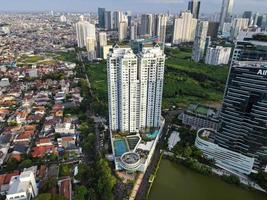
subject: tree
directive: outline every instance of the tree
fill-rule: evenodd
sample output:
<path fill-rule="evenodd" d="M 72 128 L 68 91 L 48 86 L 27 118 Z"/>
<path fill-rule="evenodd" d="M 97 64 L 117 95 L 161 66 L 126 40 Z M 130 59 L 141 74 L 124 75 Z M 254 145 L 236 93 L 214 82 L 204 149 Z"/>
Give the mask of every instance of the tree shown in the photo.
<path fill-rule="evenodd" d="M 90 170 L 89 166 L 83 163 L 82 163 L 78 165 L 78 173 L 75 177 L 75 179 L 76 179 L 82 182 L 82 184 L 86 184 L 88 181 L 88 177 L 90 176 L 89 174 Z"/>
<path fill-rule="evenodd" d="M 19 161 L 13 158 L 12 158 L 8 160 L 10 161 L 7 162 L 6 169 L 8 171 L 12 171 L 16 169 L 19 163 Z"/>
<path fill-rule="evenodd" d="M 103 200 L 110 200 L 114 199 L 112 191 L 115 184 L 116 184 L 116 180 L 114 176 L 112 175 L 111 170 L 106 159 L 101 158 L 97 163 L 96 169 L 98 169 L 97 174 L 98 178 L 97 185 L 98 195 L 102 197 Z"/>
<path fill-rule="evenodd" d="M 87 200 L 86 197 L 86 196 L 88 193 L 88 191 L 86 187 L 84 186 L 80 186 L 75 189 L 74 200 Z"/>
<path fill-rule="evenodd" d="M 41 186 L 40 191 L 44 193 L 47 192 L 51 192 L 49 191 L 55 187 L 57 187 L 57 180 L 54 178 L 49 178 L 49 179 L 45 181 L 43 185 Z"/>
<path fill-rule="evenodd" d="M 29 159 L 25 159 L 27 160 L 23 160 L 19 165 L 19 168 L 22 169 L 31 167 L 33 164 L 31 160 Z"/>
<path fill-rule="evenodd" d="M 190 146 L 187 146 L 184 151 L 183 156 L 187 158 L 189 158 L 192 154 L 192 150 Z"/>
<path fill-rule="evenodd" d="M 88 200 L 97 200 L 97 198 L 95 190 L 93 188 L 89 188 L 88 193 Z"/>
<path fill-rule="evenodd" d="M 55 195 L 48 193 L 44 193 L 40 194 L 36 197 L 32 200 L 68 200 L 64 197 L 59 195 Z"/>

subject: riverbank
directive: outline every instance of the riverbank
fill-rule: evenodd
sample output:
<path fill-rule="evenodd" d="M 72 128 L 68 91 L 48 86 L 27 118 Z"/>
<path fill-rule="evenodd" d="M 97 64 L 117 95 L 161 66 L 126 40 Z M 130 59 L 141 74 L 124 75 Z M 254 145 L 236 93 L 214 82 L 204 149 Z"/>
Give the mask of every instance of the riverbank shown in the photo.
<path fill-rule="evenodd" d="M 204 176 L 183 166 L 179 164 L 174 163 L 168 160 L 163 158 L 161 161 L 159 170 L 155 179 L 148 198 L 150 200 L 174 199 L 193 200 L 197 199 L 200 200 L 223 200 L 227 199 L 244 200 L 266 200 L 267 197 L 266 194 L 259 192 L 247 190 L 243 188 L 234 185 L 228 184 L 215 177 L 211 176 Z"/>

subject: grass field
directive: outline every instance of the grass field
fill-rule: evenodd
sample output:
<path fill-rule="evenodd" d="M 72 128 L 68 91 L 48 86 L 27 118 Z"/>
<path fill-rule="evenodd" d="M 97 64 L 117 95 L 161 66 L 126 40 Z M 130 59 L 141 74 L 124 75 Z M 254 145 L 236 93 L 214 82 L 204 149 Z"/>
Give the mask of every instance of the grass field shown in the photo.
<path fill-rule="evenodd" d="M 30 64 L 36 63 L 40 61 L 44 60 L 44 57 L 36 55 L 31 56 L 25 55 L 22 56 L 22 57 L 18 59 L 18 61 L 19 63 Z"/>
<path fill-rule="evenodd" d="M 95 94 L 99 100 L 103 101 L 107 101 L 108 96 L 107 81 L 107 75 L 106 62 L 102 62 L 99 64 L 91 64 L 87 65 L 86 69 L 91 83 L 91 86 Z"/>
<path fill-rule="evenodd" d="M 105 63 L 104 61 L 97 64 L 90 64 L 86 65 L 86 71 L 89 78 L 91 84 L 91 88 L 93 91 L 94 97 L 95 98 L 91 100 L 95 111 L 103 115 L 104 116 L 106 116 L 108 111 L 108 95 L 107 80 L 107 76 L 106 61 Z"/>
<path fill-rule="evenodd" d="M 214 66 L 208 65 L 201 63 L 196 63 L 191 60 L 191 54 L 190 50 L 184 51 L 180 51 L 176 49 L 167 49 L 166 52 L 167 57 L 166 62 L 165 78 L 163 100 L 163 108 L 168 108 L 173 105 L 180 106 L 186 106 L 191 103 L 218 103 L 222 101 L 223 94 L 228 72 L 228 66 Z"/>
<path fill-rule="evenodd" d="M 77 60 L 77 56 L 75 52 L 73 51 L 71 52 L 62 52 L 55 54 L 57 56 L 54 56 L 54 59 L 60 61 L 73 62 L 74 64 Z"/>

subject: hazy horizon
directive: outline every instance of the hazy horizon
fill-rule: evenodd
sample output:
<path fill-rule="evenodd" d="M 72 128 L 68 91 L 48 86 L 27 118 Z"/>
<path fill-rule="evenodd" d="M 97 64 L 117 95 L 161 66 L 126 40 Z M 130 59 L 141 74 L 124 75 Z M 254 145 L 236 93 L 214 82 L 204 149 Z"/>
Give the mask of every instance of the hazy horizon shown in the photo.
<path fill-rule="evenodd" d="M 103 7 L 109 10 L 130 10 L 136 13 L 141 12 L 165 12 L 169 11 L 172 13 L 178 13 L 179 11 L 187 9 L 187 4 L 189 0 L 126 0 L 99 0 L 95 1 L 91 0 L 0 0 L 0 6 L 1 4 L 0 12 L 32 12 L 47 11 L 52 10 L 62 12 L 97 12 L 97 7 Z M 246 10 L 262 12 L 263 13 L 267 13 L 266 9 L 267 7 L 267 0 L 235 0 L 234 13 L 241 13 Z M 222 0 L 201 0 L 201 13 L 209 13 L 220 12 L 221 8 Z"/>

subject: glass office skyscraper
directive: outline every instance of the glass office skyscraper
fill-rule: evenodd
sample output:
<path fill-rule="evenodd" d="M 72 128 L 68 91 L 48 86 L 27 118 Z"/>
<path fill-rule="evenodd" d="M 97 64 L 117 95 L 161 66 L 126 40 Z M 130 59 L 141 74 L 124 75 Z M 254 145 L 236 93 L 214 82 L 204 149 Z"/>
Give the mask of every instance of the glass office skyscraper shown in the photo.
<path fill-rule="evenodd" d="M 247 156 L 255 158 L 254 167 L 255 170 L 264 169 L 266 168 L 267 160 L 267 63 L 262 62 L 246 61 L 240 62 L 235 60 L 232 64 L 230 72 L 225 96 L 220 118 L 220 127 L 216 135 L 215 142 L 220 146 Z"/>

